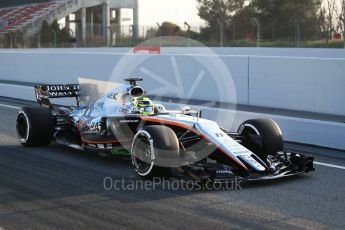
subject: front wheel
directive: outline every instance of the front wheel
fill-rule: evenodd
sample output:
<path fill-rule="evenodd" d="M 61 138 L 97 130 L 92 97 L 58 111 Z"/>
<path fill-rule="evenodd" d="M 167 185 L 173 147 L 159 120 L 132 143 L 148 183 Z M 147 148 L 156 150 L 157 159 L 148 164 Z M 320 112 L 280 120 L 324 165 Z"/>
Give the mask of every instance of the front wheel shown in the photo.
<path fill-rule="evenodd" d="M 265 162 L 267 162 L 267 156 L 269 155 L 276 156 L 278 152 L 283 151 L 283 139 L 281 130 L 279 126 L 271 119 L 263 118 L 255 119 L 248 120 L 242 123 L 239 128 L 238 131 L 239 134 L 245 137 L 244 146 L 246 147 L 258 156 Z"/>
<path fill-rule="evenodd" d="M 179 143 L 176 135 L 173 130 L 165 126 L 153 125 L 151 126 L 147 126 L 138 131 L 133 140 L 131 152 L 132 162 L 138 175 L 146 179 L 151 179 L 155 177 L 165 177 L 169 176 L 171 167 L 169 167 L 169 161 L 164 161 L 164 159 L 177 159 L 179 156 Z"/>

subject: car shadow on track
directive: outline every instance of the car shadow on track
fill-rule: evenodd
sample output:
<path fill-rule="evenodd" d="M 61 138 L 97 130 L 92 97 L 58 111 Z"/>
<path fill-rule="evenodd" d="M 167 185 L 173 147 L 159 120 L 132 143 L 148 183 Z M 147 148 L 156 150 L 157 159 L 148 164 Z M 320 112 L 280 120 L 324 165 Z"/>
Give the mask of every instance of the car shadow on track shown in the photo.
<path fill-rule="evenodd" d="M 196 192 L 177 189 L 165 189 L 157 185 L 154 188 L 138 187 L 131 188 L 125 187 L 118 189 L 105 187 L 104 182 L 105 177 L 115 181 L 125 180 L 127 184 L 133 182 L 141 182 L 143 180 L 136 176 L 130 161 L 127 159 L 111 159 L 103 158 L 95 154 L 75 150 L 62 146 L 53 144 L 53 145 L 45 147 L 25 148 L 19 145 L 15 145 L 1 146 L 0 155 L 0 205 L 6 205 L 12 203 L 48 200 L 70 199 L 78 197 L 82 200 L 86 197 L 93 196 L 99 197 L 95 200 L 104 200 L 124 202 L 135 202 L 152 201 L 180 196 L 187 196 Z"/>

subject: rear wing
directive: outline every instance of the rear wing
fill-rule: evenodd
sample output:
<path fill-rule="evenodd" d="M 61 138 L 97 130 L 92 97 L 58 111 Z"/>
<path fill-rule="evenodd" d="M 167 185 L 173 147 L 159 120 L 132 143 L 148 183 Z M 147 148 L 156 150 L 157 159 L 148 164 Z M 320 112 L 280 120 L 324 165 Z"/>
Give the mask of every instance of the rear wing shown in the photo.
<path fill-rule="evenodd" d="M 80 87 L 79 84 L 69 84 L 65 85 L 38 85 L 34 86 L 37 102 L 42 106 L 51 109 L 52 111 L 53 107 L 50 101 L 51 98 L 69 98 L 74 97 L 76 98 L 77 106 L 79 106 Z"/>

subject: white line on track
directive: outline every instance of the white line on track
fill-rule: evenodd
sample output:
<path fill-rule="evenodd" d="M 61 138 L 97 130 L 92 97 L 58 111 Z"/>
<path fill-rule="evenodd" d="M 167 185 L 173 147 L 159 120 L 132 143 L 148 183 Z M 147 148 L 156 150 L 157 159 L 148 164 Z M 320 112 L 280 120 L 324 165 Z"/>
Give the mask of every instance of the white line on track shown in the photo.
<path fill-rule="evenodd" d="M 315 161 L 317 162 L 314 162 L 315 165 L 319 165 L 333 168 L 341 169 L 345 170 L 345 167 L 343 166 L 342 166 L 331 164 L 319 162 Z"/>
<path fill-rule="evenodd" d="M 2 104 L 0 104 L 1 107 L 4 107 L 14 109 L 20 110 L 22 108 L 14 106 L 13 106 Z"/>
<path fill-rule="evenodd" d="M 341 169 L 345 170 L 345 166 L 342 166 L 331 164 L 320 162 L 315 161 L 314 163 L 315 165 L 319 165 L 333 168 Z M 14 109 L 20 110 L 21 109 L 20 107 L 12 106 L 4 104 L 0 104 L 0 107 L 4 107 Z"/>

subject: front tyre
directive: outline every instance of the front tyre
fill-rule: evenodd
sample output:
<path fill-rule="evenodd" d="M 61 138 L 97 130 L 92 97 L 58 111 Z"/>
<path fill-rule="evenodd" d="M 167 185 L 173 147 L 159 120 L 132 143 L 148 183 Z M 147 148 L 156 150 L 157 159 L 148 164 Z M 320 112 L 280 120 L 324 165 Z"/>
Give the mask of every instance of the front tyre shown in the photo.
<path fill-rule="evenodd" d="M 28 147 L 35 146 L 42 146 L 50 144 L 53 138 L 54 128 L 54 119 L 49 109 L 41 107 L 23 107 L 18 113 L 16 121 L 16 130 L 18 138 L 21 144 Z"/>
<path fill-rule="evenodd" d="M 173 130 L 165 126 L 153 125 L 144 127 L 138 131 L 134 138 L 132 145 L 131 153 L 132 161 L 134 167 L 137 174 L 145 179 L 151 179 L 155 177 L 165 177 L 169 176 L 171 168 L 165 165 L 169 162 L 164 162 L 164 167 L 156 165 L 159 157 L 159 159 L 177 159 L 179 156 L 179 143 L 176 135 Z"/>
<path fill-rule="evenodd" d="M 242 123 L 239 128 L 238 131 L 239 134 L 245 137 L 244 147 L 246 147 L 258 156 L 265 162 L 267 162 L 267 156 L 269 155 L 276 156 L 278 152 L 283 151 L 283 139 L 281 130 L 279 126 L 272 119 L 264 118 L 254 119 L 248 120 Z"/>

